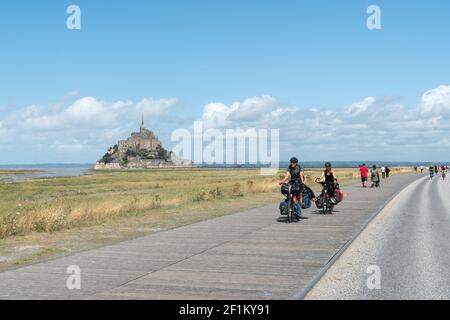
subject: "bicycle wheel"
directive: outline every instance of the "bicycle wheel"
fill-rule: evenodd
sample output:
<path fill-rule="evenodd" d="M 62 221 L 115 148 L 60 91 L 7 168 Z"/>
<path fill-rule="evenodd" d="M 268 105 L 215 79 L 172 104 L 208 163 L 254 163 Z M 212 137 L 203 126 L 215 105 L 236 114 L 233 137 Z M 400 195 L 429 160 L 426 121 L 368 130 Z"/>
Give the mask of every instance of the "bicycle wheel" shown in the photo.
<path fill-rule="evenodd" d="M 328 214 L 332 215 L 333 214 L 334 206 L 333 205 L 329 205 L 329 207 Z"/>
<path fill-rule="evenodd" d="M 328 208 L 328 199 L 326 195 L 323 196 L 323 201 L 322 214 L 325 215 L 327 214 Z"/>
<path fill-rule="evenodd" d="M 325 193 L 323 197 L 323 214 L 326 215 L 327 215 L 330 209 L 330 196 L 329 198 L 328 193 Z"/>

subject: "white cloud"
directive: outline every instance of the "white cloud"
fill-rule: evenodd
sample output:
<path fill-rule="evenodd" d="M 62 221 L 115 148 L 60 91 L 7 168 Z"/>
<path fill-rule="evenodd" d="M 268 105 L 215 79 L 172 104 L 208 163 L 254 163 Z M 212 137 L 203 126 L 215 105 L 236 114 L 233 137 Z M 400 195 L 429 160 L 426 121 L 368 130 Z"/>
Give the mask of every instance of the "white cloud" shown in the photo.
<path fill-rule="evenodd" d="M 207 124 L 212 127 L 221 127 L 227 124 L 227 119 L 228 115 L 232 112 L 232 108 L 227 107 L 224 103 L 210 103 L 205 106 L 203 113 L 202 120 Z"/>
<path fill-rule="evenodd" d="M 366 112 L 369 107 L 376 102 L 376 99 L 372 97 L 367 97 L 369 98 L 365 98 L 363 101 L 354 103 L 349 106 L 346 111 L 349 114 L 353 116 L 356 116 L 364 112 Z"/>
<path fill-rule="evenodd" d="M 167 114 L 177 103 L 177 99 L 162 99 L 158 100 L 144 99 L 136 104 L 131 101 L 118 101 L 112 102 L 104 101 L 91 97 L 85 97 L 77 100 L 68 106 L 43 105 L 31 105 L 12 112 L 0 119 L 0 144 L 13 144 L 29 146 L 38 145 L 42 148 L 47 148 L 57 152 L 66 153 L 80 152 L 89 147 L 112 143 L 124 137 L 139 126 L 142 113 L 150 123 Z"/>
<path fill-rule="evenodd" d="M 404 157 L 407 161 L 409 154 L 423 153 L 425 158 L 436 153 L 450 155 L 448 148 L 450 137 L 450 86 L 440 86 L 425 93 L 416 107 L 407 107 L 397 99 L 368 97 L 337 109 L 302 108 L 283 105 L 270 95 L 252 97 L 229 105 L 219 102 L 212 102 L 205 105 L 199 117 L 203 122 L 205 130 L 209 128 L 226 129 L 271 128 L 280 129 L 282 155 L 296 154 L 300 156 L 307 155 L 309 159 L 351 159 L 383 156 L 387 158 Z M 29 149 L 38 145 L 40 149 L 58 153 L 82 154 L 90 152 L 99 158 L 107 146 L 127 136 L 138 127 L 142 113 L 149 125 L 159 133 L 167 134 L 170 129 L 166 120 L 175 118 L 179 115 L 173 111 L 177 104 L 177 100 L 173 98 L 161 99 L 144 99 L 136 103 L 129 101 L 105 101 L 90 97 L 83 97 L 68 105 L 33 105 L 21 108 L 0 116 L 0 145 L 14 151 L 19 145 Z M 178 127 L 185 125 L 177 122 Z"/>
<path fill-rule="evenodd" d="M 243 126 L 254 125 L 260 125 L 268 121 L 272 121 L 273 118 L 278 119 L 285 117 L 288 113 L 293 113 L 298 109 L 294 108 L 288 108 L 282 107 L 272 96 L 265 95 L 265 96 L 249 98 L 241 102 L 235 102 L 229 107 L 222 103 L 210 103 L 205 106 L 202 117 L 202 121 L 209 127 L 221 128 L 238 124 Z"/>
<path fill-rule="evenodd" d="M 222 103 L 211 103 L 205 106 L 202 118 L 207 127 L 228 128 L 241 128 L 245 129 L 251 127 L 280 129 L 282 149 L 287 153 L 316 152 L 309 158 L 314 159 L 325 157 L 341 157 L 349 159 L 356 157 L 364 157 L 367 152 L 372 152 L 374 157 L 381 155 L 394 158 L 403 150 L 428 150 L 431 146 L 441 148 L 445 146 L 450 139 L 450 121 L 446 121 L 450 115 L 450 86 L 442 86 L 425 93 L 420 104 L 417 108 L 406 107 L 397 99 L 368 97 L 337 110 L 331 110 L 312 108 L 306 109 L 287 107 L 283 106 L 273 98 L 269 96 L 255 97 L 227 106 Z"/>
<path fill-rule="evenodd" d="M 148 99 L 144 99 L 136 105 L 137 112 L 141 113 L 147 118 L 151 118 L 156 117 L 158 118 L 166 115 L 170 113 L 170 112 L 177 103 L 177 99 L 172 98 L 170 99 L 162 99 L 158 100 Z"/>
<path fill-rule="evenodd" d="M 278 103 L 273 97 L 269 96 L 264 96 L 260 97 L 255 97 L 247 99 L 240 103 L 237 102 L 232 105 L 230 112 L 226 120 L 232 121 L 251 122 L 255 122 L 263 119 L 266 114 L 275 111 L 277 108 Z"/>
<path fill-rule="evenodd" d="M 121 101 L 113 103 L 108 103 L 103 101 L 99 101 L 91 97 L 86 97 L 76 101 L 75 103 L 70 106 L 62 113 L 56 115 L 58 119 L 62 121 L 66 124 L 83 125 L 107 127 L 112 125 L 116 122 L 120 112 L 117 112 L 122 108 L 132 106 L 132 102 L 123 102 Z"/>
<path fill-rule="evenodd" d="M 426 115 L 431 114 L 435 114 L 441 115 L 446 117 L 450 117 L 450 85 L 446 86 L 442 85 L 437 88 L 427 91 L 422 97 L 420 109 L 421 114 Z"/>

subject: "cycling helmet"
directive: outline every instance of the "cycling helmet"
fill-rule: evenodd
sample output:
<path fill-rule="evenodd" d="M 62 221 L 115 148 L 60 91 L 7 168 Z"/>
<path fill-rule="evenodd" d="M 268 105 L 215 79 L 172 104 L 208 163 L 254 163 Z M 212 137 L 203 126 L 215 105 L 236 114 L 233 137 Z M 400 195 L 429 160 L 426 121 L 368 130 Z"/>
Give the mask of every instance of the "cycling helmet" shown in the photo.
<path fill-rule="evenodd" d="M 325 163 L 325 168 L 331 168 L 332 166 L 330 162 L 326 162 L 328 163 Z"/>
<path fill-rule="evenodd" d="M 294 157 L 290 159 L 290 163 L 298 163 L 299 162 L 297 158 L 295 157 Z"/>

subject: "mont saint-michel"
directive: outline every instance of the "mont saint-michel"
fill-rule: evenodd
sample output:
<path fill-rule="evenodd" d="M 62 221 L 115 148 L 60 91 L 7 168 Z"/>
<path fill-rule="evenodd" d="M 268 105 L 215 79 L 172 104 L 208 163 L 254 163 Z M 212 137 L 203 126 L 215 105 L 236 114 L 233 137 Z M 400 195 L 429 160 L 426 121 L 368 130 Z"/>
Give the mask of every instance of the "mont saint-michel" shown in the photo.
<path fill-rule="evenodd" d="M 193 161 L 180 159 L 173 153 L 163 148 L 162 144 L 154 133 L 144 127 L 144 120 L 142 122 L 139 132 L 132 133 L 128 139 L 119 141 L 114 147 L 110 148 L 104 156 L 95 165 L 94 170 L 107 170 L 130 169 L 145 169 L 168 168 L 179 168 L 193 167 Z"/>

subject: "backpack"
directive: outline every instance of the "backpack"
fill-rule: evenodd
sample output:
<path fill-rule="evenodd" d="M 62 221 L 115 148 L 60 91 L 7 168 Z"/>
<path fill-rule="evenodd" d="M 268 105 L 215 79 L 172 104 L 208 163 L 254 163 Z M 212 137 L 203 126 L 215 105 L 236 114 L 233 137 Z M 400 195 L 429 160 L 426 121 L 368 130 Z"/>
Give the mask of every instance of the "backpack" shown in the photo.
<path fill-rule="evenodd" d="M 289 215 L 289 210 L 288 201 L 284 201 L 280 203 L 280 213 L 282 216 L 286 216 Z"/>
<path fill-rule="evenodd" d="M 340 203 L 343 201 L 343 194 L 340 188 L 340 186 L 341 185 L 337 184 L 335 190 L 334 196 L 339 204 Z"/>
<path fill-rule="evenodd" d="M 335 192 L 335 198 L 337 199 L 338 203 L 341 203 L 343 200 L 343 194 L 340 189 L 337 189 Z"/>
<path fill-rule="evenodd" d="M 311 206 L 311 195 L 308 189 L 305 189 L 303 193 L 302 209 L 309 209 Z"/>

